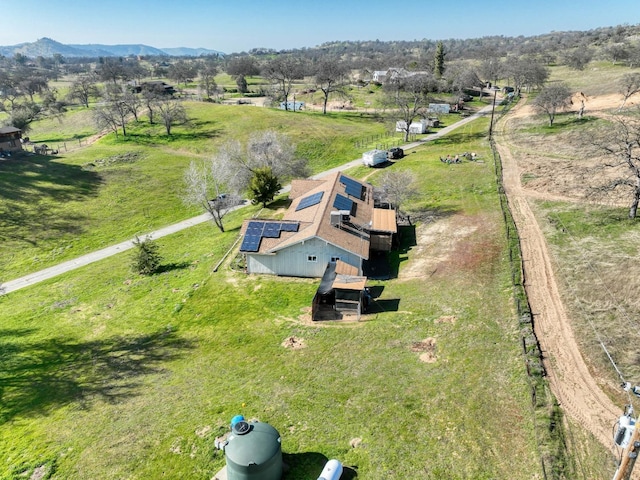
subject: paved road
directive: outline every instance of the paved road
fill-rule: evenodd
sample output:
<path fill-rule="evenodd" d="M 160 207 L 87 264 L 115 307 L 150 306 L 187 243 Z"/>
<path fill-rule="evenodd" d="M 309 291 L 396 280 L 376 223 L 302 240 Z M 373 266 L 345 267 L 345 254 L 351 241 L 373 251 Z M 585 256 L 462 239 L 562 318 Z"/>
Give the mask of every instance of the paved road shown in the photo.
<path fill-rule="evenodd" d="M 8 281 L 2 285 L 5 294 L 40 282 L 128 250 L 134 246 L 134 238 L 121 243 L 99 250 L 13 280 Z M 427 136 L 417 142 L 407 144 L 401 147 L 408 150 L 441 137 L 481 116 L 487 115 L 492 109 L 492 105 L 488 105 L 474 114 L 439 130 L 438 132 Z M 210 221 L 211 217 L 206 213 L 160 229 L 145 235 L 141 235 L 140 238 L 146 238 L 157 239 L 205 222 Z M 315 175 L 311 178 L 318 179 L 330 174 L 350 168 L 361 164 L 362 159 L 358 158 L 347 163 Z M 290 186 L 286 186 L 281 191 L 285 193 L 289 191 Z M 241 205 L 233 208 L 241 208 Z"/>

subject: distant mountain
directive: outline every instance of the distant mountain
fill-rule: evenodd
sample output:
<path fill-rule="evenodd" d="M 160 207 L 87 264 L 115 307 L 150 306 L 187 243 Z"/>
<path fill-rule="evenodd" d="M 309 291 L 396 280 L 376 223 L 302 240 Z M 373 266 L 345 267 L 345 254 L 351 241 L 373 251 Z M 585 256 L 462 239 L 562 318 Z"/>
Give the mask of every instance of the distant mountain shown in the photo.
<path fill-rule="evenodd" d="M 35 58 L 39 56 L 48 57 L 58 54 L 68 58 L 73 57 L 119 57 L 144 55 L 149 56 L 189 56 L 212 55 L 225 55 L 219 51 L 201 48 L 184 48 L 186 47 L 161 49 L 141 44 L 111 45 L 94 44 L 78 45 L 66 45 L 46 37 L 33 42 L 9 46 L 0 46 L 0 55 L 10 57 L 18 53 L 31 58 Z"/>

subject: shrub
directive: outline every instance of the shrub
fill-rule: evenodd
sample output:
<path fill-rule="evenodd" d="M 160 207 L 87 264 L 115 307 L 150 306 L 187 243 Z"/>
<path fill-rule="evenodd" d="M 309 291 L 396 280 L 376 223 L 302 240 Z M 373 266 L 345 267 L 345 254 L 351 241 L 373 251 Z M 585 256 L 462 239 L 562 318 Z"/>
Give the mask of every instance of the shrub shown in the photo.
<path fill-rule="evenodd" d="M 144 240 L 140 240 L 137 236 L 133 242 L 135 248 L 132 257 L 131 269 L 142 275 L 152 275 L 157 271 L 161 263 L 162 258 L 158 252 L 159 246 L 147 236 Z"/>

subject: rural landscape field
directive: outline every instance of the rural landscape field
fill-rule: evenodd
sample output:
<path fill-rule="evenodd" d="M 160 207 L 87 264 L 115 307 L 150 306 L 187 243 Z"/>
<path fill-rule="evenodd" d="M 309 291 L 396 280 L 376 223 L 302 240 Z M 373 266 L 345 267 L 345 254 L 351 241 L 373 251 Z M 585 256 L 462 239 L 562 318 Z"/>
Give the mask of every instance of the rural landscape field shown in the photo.
<path fill-rule="evenodd" d="M 261 132 L 275 132 L 294 144 L 296 158 L 305 158 L 310 176 L 335 168 L 381 188 L 391 172 L 407 173 L 413 195 L 404 199 L 396 247 L 387 255 L 390 278 L 367 280 L 375 294 L 371 308 L 357 320 L 311 321 L 311 305 L 320 279 L 246 274 L 239 244 L 243 222 L 250 218 L 281 219 L 291 201 L 285 189 L 266 202 L 247 202 L 224 215 L 224 232 L 209 220 L 154 241 L 162 260 L 151 275 L 132 270 L 135 248 L 0 295 L 0 470 L 2 479 L 213 479 L 225 463 L 225 454 L 214 446 L 236 414 L 269 423 L 280 432 L 287 479 L 316 479 L 328 459 L 340 459 L 344 479 L 605 479 L 614 475 L 622 450 L 614 444 L 612 429 L 626 406 L 638 400 L 619 383 L 639 381 L 638 278 L 635 274 L 640 226 L 628 213 L 634 189 L 621 181 L 615 190 L 604 187 L 630 175 L 606 168 L 621 159 L 606 148 L 618 123 L 634 129 L 640 93 L 625 96 L 624 79 L 640 78 L 637 64 L 595 56 L 579 68 L 559 57 L 540 64 L 547 74 L 544 83 L 522 80 L 516 92 L 502 88 L 520 81 L 507 72 L 464 86 L 462 71 L 480 67 L 479 61 L 464 58 L 447 65 L 462 87 L 444 89 L 447 68 L 414 115 L 427 117 L 427 103 L 456 104 L 455 110 L 437 115 L 440 125 L 421 135 L 396 130 L 404 106 L 364 69 L 350 68 L 339 93 L 332 93 L 326 113 L 317 74 L 292 78 L 293 111 L 281 107 L 265 69 L 246 75 L 244 86 L 229 70 L 232 60 L 216 58 L 212 90 L 204 92 L 201 72 L 182 82 L 150 74 L 136 81 L 174 82 L 178 90 L 172 99 L 186 116 L 175 123 L 152 122 L 144 106 L 115 127 L 96 122 L 96 112 L 111 100 L 92 92 L 86 106 L 75 99 L 56 112 L 36 116 L 23 125 L 24 150 L 0 159 L 0 280 L 3 284 L 205 213 L 202 208 L 185 202 L 185 173 L 193 162 L 206 162 Z M 403 146 L 405 156 L 374 169 L 353 161 L 370 149 Z M 81 74 L 63 71 L 48 83 L 61 99 L 72 90 Z M 569 90 L 551 118 L 541 101 L 547 87 L 561 85 Z M 108 90 L 109 80 L 96 80 L 95 88 Z M 5 97 L 4 123 L 13 119 Z M 33 93 L 36 103 L 47 96 L 45 90 Z M 446 127 L 455 127 L 443 136 L 430 137 Z M 139 61 L 151 71 L 152 58 Z"/>

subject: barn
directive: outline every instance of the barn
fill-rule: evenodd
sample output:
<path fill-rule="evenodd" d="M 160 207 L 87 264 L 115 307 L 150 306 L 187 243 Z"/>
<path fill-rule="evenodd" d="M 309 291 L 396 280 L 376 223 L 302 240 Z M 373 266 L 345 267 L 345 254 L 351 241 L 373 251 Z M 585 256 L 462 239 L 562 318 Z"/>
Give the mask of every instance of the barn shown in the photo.
<path fill-rule="evenodd" d="M 380 213 L 374 207 L 373 186 L 338 172 L 319 180 L 293 180 L 290 194 L 291 204 L 281 220 L 269 220 L 253 219 L 244 221 L 241 233 L 243 238 L 240 250 L 246 257 L 247 273 L 302 277 L 321 278 L 324 274 L 328 264 L 340 261 L 354 268 L 355 275 L 362 275 L 363 261 L 368 259 L 372 248 L 387 250 L 391 248 L 390 236 L 396 231 L 394 210 Z"/>

